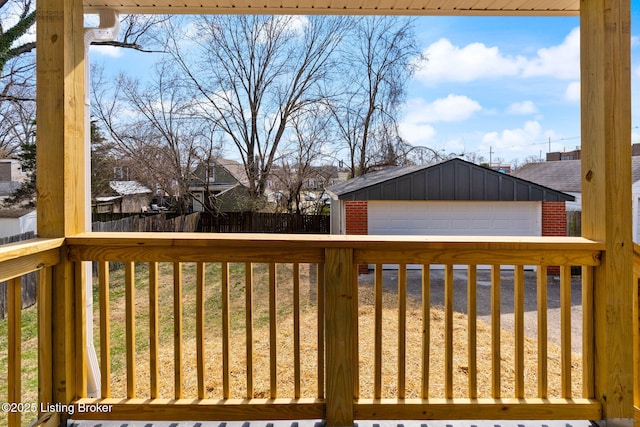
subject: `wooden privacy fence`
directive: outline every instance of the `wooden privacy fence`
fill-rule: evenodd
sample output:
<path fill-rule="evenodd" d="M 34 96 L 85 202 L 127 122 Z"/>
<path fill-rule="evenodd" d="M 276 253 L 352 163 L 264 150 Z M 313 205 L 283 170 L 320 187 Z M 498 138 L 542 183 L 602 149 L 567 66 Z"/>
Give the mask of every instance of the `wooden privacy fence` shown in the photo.
<path fill-rule="evenodd" d="M 110 404 L 110 413 L 77 413 L 74 418 L 200 420 L 293 419 L 326 418 L 330 425 L 350 425 L 354 419 L 600 419 L 602 406 L 594 398 L 593 323 L 593 267 L 599 264 L 601 244 L 579 238 L 551 239 L 502 237 L 489 240 L 436 240 L 363 237 L 357 240 L 299 236 L 231 235 L 158 234 L 90 235 L 67 238 L 70 260 L 100 262 L 98 327 L 103 395 L 99 399 L 81 398 L 79 404 Z M 537 267 L 537 331 L 533 375 L 526 374 L 524 320 L 524 266 Z M 549 358 L 546 266 L 560 266 L 560 352 L 557 359 Z M 490 342 L 475 342 L 478 329 L 477 272 L 478 265 L 491 265 Z M 582 266 L 582 357 L 577 359 L 571 354 L 571 266 Z M 513 342 L 505 346 L 502 325 L 500 268 L 508 266 L 514 270 Z M 406 318 L 417 314 L 407 308 L 407 264 L 422 265 L 421 305 L 417 315 L 423 320 L 418 335 L 406 329 Z M 468 319 L 463 336 L 454 328 L 453 277 L 461 266 L 467 279 Z M 397 332 L 393 340 L 385 337 L 389 310 L 383 305 L 382 264 L 395 264 L 399 276 L 394 288 L 397 301 L 391 309 Z M 431 269 L 445 269 L 443 319 L 435 320 L 429 298 Z M 356 264 L 375 264 L 375 279 L 370 304 L 361 300 L 366 290 L 358 287 Z M 116 275 L 107 268 L 109 262 L 124 262 L 125 270 Z M 490 375 L 477 369 L 477 359 L 490 359 Z M 561 377 L 559 389 L 551 391 L 547 385 L 551 375 Z M 433 366 L 434 353 L 439 351 L 443 366 Z M 361 367 L 361 361 L 371 354 L 371 369 Z M 418 365 L 409 364 L 407 354 L 417 355 Z M 454 391 L 454 383 L 465 382 L 464 391 Z M 573 385 L 572 376 L 582 377 L 581 385 Z M 431 345 L 441 335 L 445 345 Z M 368 305 L 373 305 L 369 319 L 366 315 Z M 490 388 L 481 387 L 489 377 Z M 84 388 L 76 394 L 86 396 Z"/>
<path fill-rule="evenodd" d="M 326 234 L 330 233 L 330 219 L 329 215 L 305 215 L 282 213 L 244 212 L 226 212 L 215 215 L 209 213 L 201 212 L 198 231 L 202 232 L 225 233 L 276 233 L 299 234 Z"/>
<path fill-rule="evenodd" d="M 165 214 L 142 214 L 128 215 L 106 214 L 94 214 L 94 218 L 115 218 L 108 221 L 96 221 L 92 223 L 92 230 L 98 232 L 192 232 L 196 231 L 199 220 L 199 213 L 194 213 L 187 215 L 168 216 Z"/>

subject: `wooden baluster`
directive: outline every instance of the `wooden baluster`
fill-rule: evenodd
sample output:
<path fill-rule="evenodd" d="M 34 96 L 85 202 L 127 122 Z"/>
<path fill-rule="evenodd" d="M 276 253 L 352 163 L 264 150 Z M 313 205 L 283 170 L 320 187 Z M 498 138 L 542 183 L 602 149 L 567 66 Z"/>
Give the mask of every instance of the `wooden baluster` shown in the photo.
<path fill-rule="evenodd" d="M 493 265 L 491 272 L 491 319 L 492 353 L 492 389 L 491 393 L 493 398 L 500 398 L 501 392 L 500 351 L 501 344 L 500 339 L 501 328 L 500 325 L 500 288 L 501 284 L 500 275 L 500 265 Z"/>
<path fill-rule="evenodd" d="M 126 345 L 127 371 L 127 398 L 136 398 L 136 387 L 137 383 L 136 366 L 136 342 L 135 319 L 135 268 L 133 262 L 125 262 L 125 287 Z"/>
<path fill-rule="evenodd" d="M 301 387 L 301 370 L 300 365 L 301 361 L 300 356 L 300 269 L 298 263 L 293 263 L 293 327 L 294 349 L 294 398 L 299 399 L 301 394 L 300 385 Z"/>
<path fill-rule="evenodd" d="M 277 297 L 276 292 L 277 288 L 276 283 L 276 267 L 275 263 L 269 263 L 269 305 L 270 351 L 270 397 L 273 399 L 277 398 Z"/>
<path fill-rule="evenodd" d="M 406 368 L 406 335 L 407 295 L 407 277 L 406 264 L 399 264 L 398 281 L 398 399 L 404 399 L 406 392 L 405 388 Z"/>
<path fill-rule="evenodd" d="M 99 306 L 100 314 L 99 318 L 100 324 L 100 350 L 101 358 L 100 362 L 101 380 L 101 398 L 107 398 L 111 397 L 111 361 L 110 354 L 111 344 L 110 337 L 111 333 L 110 320 L 110 305 L 109 282 L 109 263 L 105 261 L 98 263 L 99 297 Z"/>
<path fill-rule="evenodd" d="M 149 311 L 150 315 L 149 322 L 149 338 L 150 360 L 150 396 L 154 399 L 159 397 L 158 392 L 159 364 L 159 340 L 158 336 L 159 332 L 159 303 L 158 280 L 158 262 L 149 262 Z"/>
<path fill-rule="evenodd" d="M 375 267 L 374 292 L 374 399 L 381 399 L 382 377 L 382 299 L 383 273 L 382 264 L 376 264 Z"/>
<path fill-rule="evenodd" d="M 516 265 L 514 271 L 514 314 L 515 350 L 515 394 L 516 398 L 520 399 L 524 398 L 524 265 Z"/>
<path fill-rule="evenodd" d="M 8 315 L 7 319 L 8 339 L 8 373 L 7 382 L 9 403 L 21 403 L 21 339 L 21 313 L 22 309 L 21 286 L 21 277 L 8 280 Z M 21 411 L 10 411 L 8 414 L 8 422 L 10 427 L 19 427 L 21 423 Z"/>
<path fill-rule="evenodd" d="M 182 308 L 182 264 L 179 262 L 174 262 L 173 271 L 173 295 L 174 333 L 174 390 L 176 399 L 181 399 L 183 396 L 183 371 L 182 348 L 183 335 Z"/>
<path fill-rule="evenodd" d="M 246 340 L 246 358 L 247 368 L 246 375 L 247 389 L 246 398 L 251 400 L 254 396 L 253 375 L 253 269 L 252 264 L 247 262 L 245 265 L 245 318 Z"/>
<path fill-rule="evenodd" d="M 444 296 L 445 322 L 445 340 L 444 344 L 445 350 L 444 370 L 445 380 L 445 398 L 449 399 L 453 398 L 453 297 L 453 265 L 446 265 L 445 269 Z"/>
<path fill-rule="evenodd" d="M 467 293 L 468 305 L 468 328 L 467 332 L 468 344 L 468 393 L 470 399 L 477 399 L 477 344 L 476 340 L 477 328 L 477 267 L 474 265 L 468 265 Z"/>
<path fill-rule="evenodd" d="M 229 264 L 226 262 L 221 262 L 221 273 L 222 305 L 222 357 L 223 399 L 230 399 L 230 306 L 229 283 Z"/>
<path fill-rule="evenodd" d="M 537 277 L 537 293 L 538 351 L 538 397 L 544 399 L 548 397 L 548 367 L 547 362 L 548 354 L 547 345 L 548 341 L 547 302 L 547 266 L 538 266 Z"/>
<path fill-rule="evenodd" d="M 560 326 L 561 332 L 561 393 L 563 398 L 571 398 L 572 389 L 571 384 L 571 266 L 560 266 L 560 308 L 561 322 Z"/>
<path fill-rule="evenodd" d="M 198 399 L 204 399 L 206 395 L 205 385 L 206 381 L 205 376 L 206 372 L 205 367 L 205 309 L 205 262 L 198 262 L 196 266 L 196 341 L 197 387 Z"/>
<path fill-rule="evenodd" d="M 594 328 L 594 267 L 582 267 L 582 337 L 583 385 L 582 398 L 593 398 L 595 395 L 594 368 L 595 370 L 594 349 L 594 339 L 595 335 Z M 640 389 L 636 389 L 636 393 L 640 399 Z M 640 331 L 636 331 L 636 336 L 639 332 Z M 634 366 L 638 367 L 638 363 Z"/>
<path fill-rule="evenodd" d="M 426 400 L 429 396 L 429 379 L 430 357 L 430 272 L 430 265 L 424 264 L 422 267 L 422 367 L 421 390 L 421 398 Z"/>
<path fill-rule="evenodd" d="M 38 392 L 39 396 L 38 401 L 44 403 L 53 402 L 53 368 L 52 351 L 53 341 L 51 325 L 52 321 L 52 267 L 45 267 L 39 271 L 38 278 L 38 293 L 37 298 L 38 320 Z"/>
<path fill-rule="evenodd" d="M 73 295 L 73 300 L 75 307 L 73 330 L 75 336 L 74 340 L 76 357 L 74 362 L 76 371 L 75 380 L 76 395 L 80 398 L 87 397 L 87 374 L 88 370 L 86 332 L 86 290 L 85 281 L 87 276 L 85 263 L 81 262 L 73 262 L 72 265 L 75 282 L 75 289 Z"/>
<path fill-rule="evenodd" d="M 325 263 L 320 263 L 317 267 L 317 302 L 317 315 L 318 319 L 317 326 L 317 341 L 318 345 L 317 354 L 317 397 L 321 399 L 325 397 Z"/>

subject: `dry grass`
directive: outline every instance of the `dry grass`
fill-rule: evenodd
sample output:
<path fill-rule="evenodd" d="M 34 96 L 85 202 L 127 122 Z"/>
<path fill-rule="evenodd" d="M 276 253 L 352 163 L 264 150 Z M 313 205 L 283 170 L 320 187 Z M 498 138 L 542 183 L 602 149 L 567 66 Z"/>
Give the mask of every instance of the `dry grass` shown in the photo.
<path fill-rule="evenodd" d="M 290 266 L 278 265 L 278 284 L 277 397 L 294 397 L 292 287 Z M 220 296 L 219 267 L 209 267 L 206 289 L 206 364 L 205 381 L 208 398 L 222 398 L 222 336 L 220 322 Z M 315 290 L 307 268 L 302 268 L 301 291 L 301 397 L 317 397 L 317 309 L 315 303 Z M 266 283 L 266 266 L 259 266 L 255 271 L 254 300 L 254 397 L 270 397 L 269 354 L 268 287 Z M 247 395 L 244 317 L 244 266 L 231 266 L 231 353 L 230 384 L 232 398 L 243 398 Z M 174 360 L 172 307 L 173 303 L 170 267 L 163 267 L 166 278 L 161 281 L 161 325 L 159 362 L 160 370 L 159 381 L 161 397 L 174 397 Z M 187 266 L 184 273 L 183 317 L 183 398 L 197 397 L 196 352 L 194 314 L 193 270 Z M 373 324 L 374 312 L 371 286 L 362 285 L 359 292 L 360 380 L 361 398 L 373 397 Z M 385 292 L 383 306 L 383 397 L 397 397 L 397 295 Z M 421 340 L 422 324 L 420 303 L 410 299 L 408 303 L 407 326 L 406 397 L 419 397 L 421 377 Z M 441 308 L 435 307 L 431 309 L 431 339 L 429 397 L 442 397 L 444 392 L 444 314 Z M 148 306 L 145 283 L 140 283 L 136 301 L 138 317 L 137 331 L 138 347 L 136 368 L 138 376 L 137 393 L 139 397 L 149 397 L 149 364 L 146 310 Z M 454 313 L 454 397 L 467 397 L 468 377 L 467 346 L 467 318 L 464 314 Z M 477 330 L 478 397 L 490 397 L 491 371 L 491 343 L 489 326 L 479 320 Z M 502 330 L 501 339 L 501 361 L 502 397 L 512 397 L 514 392 L 514 334 Z M 527 397 L 537 397 L 537 341 L 525 339 L 525 382 Z M 560 349 L 556 344 L 548 343 L 548 383 L 550 397 L 560 397 Z M 124 397 L 126 388 L 122 356 L 112 353 L 114 360 L 112 379 L 112 397 Z M 123 302 L 116 299 L 112 303 L 112 327 L 115 335 L 122 335 L 118 326 L 124 323 Z M 574 396 L 579 397 L 581 386 L 581 358 L 574 354 L 572 374 Z M 113 349 L 122 348 L 112 344 Z"/>

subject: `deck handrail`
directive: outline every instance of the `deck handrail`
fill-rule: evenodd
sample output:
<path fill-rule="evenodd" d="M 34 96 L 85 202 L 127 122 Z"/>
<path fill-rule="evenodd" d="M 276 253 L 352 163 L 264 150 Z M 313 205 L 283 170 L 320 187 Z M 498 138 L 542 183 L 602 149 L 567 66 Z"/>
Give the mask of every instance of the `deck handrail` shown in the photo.
<path fill-rule="evenodd" d="M 95 232 L 80 234 L 67 238 L 66 243 L 70 248 L 70 257 L 75 260 L 116 261 L 135 259 L 139 261 L 247 261 L 256 260 L 286 262 L 316 262 L 324 257 L 324 249 L 350 248 L 354 250 L 356 262 L 375 262 L 382 257 L 388 263 L 416 262 L 423 263 L 463 263 L 557 265 L 599 265 L 603 243 L 577 237 L 467 236 L 399 236 L 299 235 L 248 234 L 240 233 L 218 234 L 183 233 L 104 233 Z"/>
<path fill-rule="evenodd" d="M 114 410 L 105 417 L 112 419 L 138 419 L 158 417 L 175 421 L 202 409 L 209 411 L 198 416 L 228 419 L 327 418 L 329 425 L 348 423 L 356 416 L 369 420 L 389 415 L 401 419 L 440 417 L 453 411 L 457 419 L 472 416 L 512 418 L 565 418 L 578 415 L 599 418 L 602 404 L 595 399 L 593 380 L 593 351 L 583 351 L 582 368 L 585 382 L 578 398 L 571 390 L 570 307 L 571 266 L 583 267 L 583 348 L 593 348 L 593 267 L 600 265 L 604 244 L 577 237 L 451 236 L 364 236 L 166 233 L 83 233 L 62 239 L 38 239 L 0 248 L 0 277 L 20 275 L 37 268 L 61 264 L 59 275 L 75 274 L 76 283 L 58 289 L 50 269 L 44 274 L 42 323 L 52 319 L 67 332 L 59 335 L 45 328 L 43 342 L 72 350 L 44 361 L 42 381 L 73 383 L 70 390 L 39 397 L 41 402 L 108 406 Z M 500 288 L 500 266 L 514 265 L 515 373 L 514 396 L 500 395 L 500 293 L 491 291 L 493 390 L 490 397 L 478 396 L 478 369 L 469 362 L 469 395 L 463 398 L 452 395 L 453 357 L 453 266 L 464 266 L 468 276 L 469 342 L 475 343 L 476 265 L 492 266 L 491 289 Z M 421 264 L 424 276 L 432 265 L 442 265 L 445 270 L 445 361 L 445 391 L 442 399 L 428 397 L 428 377 L 418 399 L 405 397 L 406 353 L 404 324 L 407 316 L 406 265 Z M 317 264 L 317 394 L 300 396 L 300 370 L 296 368 L 296 396 L 281 398 L 275 378 L 277 350 L 276 264 L 293 265 L 294 351 L 300 361 L 299 264 Z M 247 360 L 251 360 L 252 318 L 250 287 L 254 264 L 267 264 L 269 328 L 271 384 L 269 400 L 254 397 L 250 368 L 247 372 L 247 398 L 229 399 L 230 287 L 229 265 L 245 264 Z M 561 397 L 547 397 L 547 343 L 539 344 L 537 395 L 524 395 L 523 266 L 537 266 L 538 294 L 538 321 L 546 325 L 547 267 L 560 266 L 562 353 L 560 363 L 562 379 Z M 219 264 L 221 303 L 223 399 L 208 398 L 203 378 L 204 339 L 205 265 Z M 373 396 L 359 396 L 357 264 L 375 265 L 375 373 L 376 390 Z M 398 393 L 393 399 L 380 395 L 382 328 L 382 264 L 395 264 L 399 267 L 398 296 Z M 101 344 L 102 398 L 86 397 L 84 314 L 71 308 L 83 306 L 86 297 L 79 266 L 82 261 L 98 262 L 99 318 Z M 109 265 L 114 262 L 124 263 L 123 285 L 126 325 L 125 338 L 126 396 L 110 396 Z M 160 308 L 158 290 L 158 263 L 171 263 L 173 305 L 175 396 L 158 393 L 158 322 L 154 319 Z M 136 395 L 136 304 L 136 288 L 141 286 L 148 295 L 149 319 L 150 361 L 151 396 Z M 194 317 L 196 326 L 198 394 L 183 397 L 182 345 L 183 315 Z M 183 263 L 195 263 L 194 281 L 195 312 L 183 312 Z M 429 320 L 423 326 L 422 370 L 429 369 Z M 148 262 L 148 280 L 136 277 L 136 265 Z M 60 289 L 52 304 L 63 304 L 65 312 L 51 312 L 51 290 Z M 75 418 L 102 418 L 104 413 L 76 413 Z M 428 302 L 422 304 L 422 319 L 431 319 Z M 50 356 L 53 348 L 44 346 L 40 354 L 44 358 Z M 539 329 L 538 338 L 546 340 L 546 326 Z M 467 356 L 470 361 L 480 356 L 470 348 Z M 54 370 L 51 363 L 66 367 L 62 372 Z"/>
<path fill-rule="evenodd" d="M 0 246 L 0 282 L 21 276 L 44 267 L 49 267 L 57 264 L 60 260 L 60 249 L 64 244 L 64 238 L 58 238 L 51 239 L 43 238 L 36 238 L 28 240 L 4 245 Z"/>

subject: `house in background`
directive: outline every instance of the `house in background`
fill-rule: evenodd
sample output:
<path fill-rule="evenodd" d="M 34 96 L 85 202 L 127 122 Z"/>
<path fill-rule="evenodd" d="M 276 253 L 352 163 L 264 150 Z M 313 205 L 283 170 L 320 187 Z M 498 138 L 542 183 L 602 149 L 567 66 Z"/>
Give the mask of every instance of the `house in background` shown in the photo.
<path fill-rule="evenodd" d="M 22 171 L 21 165 L 19 161 L 14 159 L 0 159 L 0 206 L 4 200 L 10 196 L 28 177 L 26 173 Z"/>
<path fill-rule="evenodd" d="M 0 209 L 0 238 L 10 237 L 32 232 L 35 232 L 37 228 L 36 211 L 35 209 Z"/>
<path fill-rule="evenodd" d="M 216 212 L 242 211 L 247 209 L 252 203 L 248 190 L 249 182 L 244 166 L 240 163 L 235 161 L 218 157 L 214 159 L 208 164 L 200 163 L 193 172 L 193 178 L 189 187 L 189 191 L 192 201 L 192 211 L 197 212 L 207 211 Z"/>
<path fill-rule="evenodd" d="M 152 190 L 137 181 L 110 181 L 109 186 L 111 190 L 111 194 L 107 194 L 94 198 L 93 207 L 93 211 L 97 213 L 121 213 L 144 212 L 148 210 L 151 204 Z"/>
<path fill-rule="evenodd" d="M 581 211 L 581 184 L 581 160 L 560 160 L 526 164 L 513 173 L 513 176 L 527 180 L 573 195 L 575 198 L 575 202 L 567 202 L 567 211 Z M 640 244 L 640 156 L 632 156 L 632 197 L 633 219 L 633 240 Z"/>
<path fill-rule="evenodd" d="M 361 176 L 329 188 L 331 196 L 331 234 L 390 235 L 545 236 L 566 236 L 566 216 L 565 203 L 573 201 L 574 196 L 456 158 L 436 164 L 406 167 L 391 167 Z"/>

